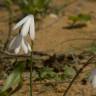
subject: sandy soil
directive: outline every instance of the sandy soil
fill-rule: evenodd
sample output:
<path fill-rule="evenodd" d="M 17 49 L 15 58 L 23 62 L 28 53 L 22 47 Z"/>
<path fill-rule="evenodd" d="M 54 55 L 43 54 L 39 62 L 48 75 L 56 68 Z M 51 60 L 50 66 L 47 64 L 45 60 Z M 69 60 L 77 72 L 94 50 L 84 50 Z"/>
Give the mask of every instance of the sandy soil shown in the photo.
<path fill-rule="evenodd" d="M 95 39 L 96 37 L 96 4 L 95 0 L 68 0 L 68 2 L 65 2 L 70 4 L 66 7 L 64 9 L 58 16 L 57 14 L 57 18 L 53 18 L 49 16 L 51 15 L 46 16 L 39 25 L 39 30 L 36 30 L 36 38 L 34 48 L 35 51 L 44 51 L 44 52 L 52 54 L 53 53 L 59 53 L 57 52 L 63 53 L 74 52 L 79 50 L 80 51 L 84 50 L 89 47 L 93 40 L 89 40 L 91 39 Z M 33 84 L 33 92 L 34 96 L 62 96 L 62 94 L 64 91 L 64 90 L 68 84 L 69 83 L 63 83 L 61 84 L 57 84 L 54 86 L 41 84 Z M 68 20 L 68 16 L 76 14 L 80 13 L 78 12 L 83 12 L 91 15 L 92 16 L 92 20 L 88 22 L 87 26 L 82 28 L 67 29 L 64 27 L 68 26 L 71 21 Z M 69 93 L 68 96 L 95 96 L 96 94 L 95 89 L 93 90 L 92 86 L 89 84 L 83 85 L 82 86 L 81 81 L 74 84 Z M 1 44 L 4 43 L 7 37 L 8 31 L 8 22 L 5 21 L 8 21 L 8 15 L 7 11 L 4 10 L 6 9 L 1 9 L 0 14 L 0 42 Z M 17 96 L 27 96 L 28 96 L 28 89 L 29 91 L 28 84 L 29 86 L 28 79 L 24 84 L 23 88 L 18 92 L 21 94 Z M 64 0 L 54 0 L 55 4 L 60 5 L 61 5 L 64 3 Z M 80 80 L 82 80 L 82 76 L 81 75 Z M 12 34 L 16 34 L 14 31 Z M 16 96 L 18 95 L 13 94 Z"/>

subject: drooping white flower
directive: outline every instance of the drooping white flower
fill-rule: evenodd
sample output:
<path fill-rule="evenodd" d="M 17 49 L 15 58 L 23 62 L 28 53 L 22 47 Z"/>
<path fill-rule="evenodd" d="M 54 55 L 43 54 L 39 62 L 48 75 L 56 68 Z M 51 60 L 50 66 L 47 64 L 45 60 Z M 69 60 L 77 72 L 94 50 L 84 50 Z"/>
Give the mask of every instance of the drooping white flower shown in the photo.
<path fill-rule="evenodd" d="M 13 53 L 18 54 L 20 51 L 22 49 L 26 55 L 30 50 L 31 52 L 31 47 L 29 43 L 23 39 L 25 38 L 21 36 L 23 35 L 18 34 L 20 35 L 18 35 L 15 37 L 13 39 L 9 45 L 9 50 L 15 52 Z"/>
<path fill-rule="evenodd" d="M 16 29 L 20 27 L 22 27 L 21 30 L 20 34 L 24 37 L 27 36 L 28 32 L 32 40 L 36 39 L 35 38 L 35 29 L 34 16 L 33 15 L 29 15 L 25 17 L 15 25 L 13 29 L 15 30 Z"/>
<path fill-rule="evenodd" d="M 94 69 L 91 73 L 89 77 L 89 82 L 92 84 L 93 88 L 96 88 L 96 69 Z"/>

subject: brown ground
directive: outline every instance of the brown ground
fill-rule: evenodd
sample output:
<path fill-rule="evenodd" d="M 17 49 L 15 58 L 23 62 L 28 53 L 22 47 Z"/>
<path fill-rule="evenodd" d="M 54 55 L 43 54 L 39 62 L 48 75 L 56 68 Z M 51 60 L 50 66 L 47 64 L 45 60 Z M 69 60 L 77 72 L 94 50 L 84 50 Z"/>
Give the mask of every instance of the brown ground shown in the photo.
<path fill-rule="evenodd" d="M 51 16 L 46 16 L 40 24 L 40 26 L 39 30 L 37 30 L 35 43 L 34 48 L 34 50 L 39 51 L 43 51 L 51 54 L 60 52 L 61 53 L 74 52 L 78 50 L 84 50 L 88 47 L 89 47 L 91 42 L 94 42 L 91 40 L 85 40 L 86 38 L 89 39 L 96 38 L 96 4 L 95 0 L 67 0 L 69 1 L 65 3 L 69 3 L 69 5 L 59 14 L 57 19 L 53 18 L 49 17 Z M 33 96 L 62 96 L 62 94 L 64 91 L 64 90 L 68 84 L 69 83 L 60 83 L 62 84 L 57 84 L 54 86 L 50 86 L 52 85 L 47 86 L 43 84 L 33 84 Z M 84 27 L 85 28 L 70 29 L 66 29 L 64 28 L 66 25 L 67 27 L 70 22 L 67 17 L 70 15 L 76 14 L 80 12 L 82 12 L 90 14 L 92 17 L 92 19 L 89 23 L 88 21 L 88 26 Z M 93 90 L 90 84 L 84 85 L 83 85 L 79 82 L 77 82 L 77 83 L 73 85 L 68 96 L 96 96 L 95 88 L 94 90 Z M 0 13 L 0 41 L 2 44 L 6 40 L 8 28 L 7 29 L 8 24 L 6 22 L 7 18 L 8 20 L 7 14 L 8 16 L 7 12 L 4 12 L 3 8 Z M 28 81 L 27 81 L 23 83 L 25 84 L 24 85 L 22 89 L 19 93 L 21 94 L 17 96 L 28 96 L 28 90 L 29 90 L 27 85 L 29 85 Z M 63 4 L 61 3 L 64 2 L 64 0 L 54 0 L 57 5 Z M 80 80 L 82 80 L 82 76 L 81 75 Z M 78 40 L 72 40 L 74 39 L 80 39 Z M 18 95 L 13 95 L 16 96 Z M 12 34 L 14 34 L 13 32 Z"/>

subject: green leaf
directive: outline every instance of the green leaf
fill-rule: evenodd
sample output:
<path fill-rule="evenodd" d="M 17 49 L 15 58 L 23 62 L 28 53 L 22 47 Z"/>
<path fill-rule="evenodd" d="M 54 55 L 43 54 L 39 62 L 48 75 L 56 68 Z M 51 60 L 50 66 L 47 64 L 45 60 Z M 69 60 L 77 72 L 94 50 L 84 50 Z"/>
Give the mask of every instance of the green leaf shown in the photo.
<path fill-rule="evenodd" d="M 45 68 L 40 69 L 40 79 L 51 79 L 55 77 L 56 75 L 56 73 L 52 70 L 54 69 L 47 67 L 43 67 Z"/>
<path fill-rule="evenodd" d="M 84 21 L 88 21 L 91 20 L 91 16 L 87 14 L 79 14 L 78 16 L 80 20 Z"/>
<path fill-rule="evenodd" d="M 85 21 L 86 22 L 90 20 L 91 20 L 91 16 L 87 14 L 85 14 L 79 13 L 81 14 L 70 16 L 69 15 L 68 19 L 73 21 L 74 22 L 81 21 Z"/>
<path fill-rule="evenodd" d="M 21 74 L 16 70 L 12 72 L 7 79 L 4 86 L 2 90 L 3 92 L 10 88 L 14 85 L 15 85 L 19 83 L 21 78 Z"/>
<path fill-rule="evenodd" d="M 78 21 L 79 19 L 79 17 L 77 16 L 69 16 L 68 19 L 73 21 L 74 22 Z"/>
<path fill-rule="evenodd" d="M 4 85 L 1 91 L 1 93 L 5 92 L 6 91 L 10 88 L 15 87 L 20 84 L 21 80 L 21 76 L 24 68 L 23 65 L 19 65 L 19 63 L 16 67 L 15 71 L 14 69 L 13 72 L 8 76 L 7 80 L 6 80 Z"/>
<path fill-rule="evenodd" d="M 66 66 L 64 68 L 64 75 L 63 73 L 64 78 L 65 78 L 69 79 L 67 78 L 71 79 L 75 74 L 76 76 L 76 72 L 75 71 L 72 67 Z"/>

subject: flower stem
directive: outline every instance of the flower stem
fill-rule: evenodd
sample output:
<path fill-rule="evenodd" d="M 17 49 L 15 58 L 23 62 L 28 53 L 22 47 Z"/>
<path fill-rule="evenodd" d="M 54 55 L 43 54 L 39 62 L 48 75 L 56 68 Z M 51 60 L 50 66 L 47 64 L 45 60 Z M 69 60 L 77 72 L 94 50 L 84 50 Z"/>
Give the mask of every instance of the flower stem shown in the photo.
<path fill-rule="evenodd" d="M 30 70 L 30 96 L 32 96 L 32 72 L 33 60 L 33 55 L 32 57 L 33 53 L 31 51 L 31 55 L 30 58 L 31 56 L 30 60 L 31 58 Z M 32 40 L 31 45 L 32 51 L 33 49 L 33 42 Z"/>
<path fill-rule="evenodd" d="M 32 63 L 30 66 L 30 96 L 32 96 Z"/>

